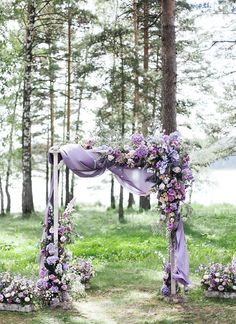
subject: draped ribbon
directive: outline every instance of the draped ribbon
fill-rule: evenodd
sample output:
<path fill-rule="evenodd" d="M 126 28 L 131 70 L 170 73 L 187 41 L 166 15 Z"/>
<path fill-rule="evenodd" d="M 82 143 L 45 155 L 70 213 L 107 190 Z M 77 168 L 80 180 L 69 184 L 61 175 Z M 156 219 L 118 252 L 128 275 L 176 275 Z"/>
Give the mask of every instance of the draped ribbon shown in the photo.
<path fill-rule="evenodd" d="M 155 184 L 152 179 L 152 171 L 145 168 L 131 168 L 113 165 L 108 159 L 106 153 L 107 151 L 105 147 L 86 150 L 80 144 L 69 144 L 61 147 L 59 151 L 58 163 L 62 160 L 71 171 L 80 177 L 93 177 L 98 176 L 104 173 L 106 169 L 112 172 L 115 176 L 119 183 L 129 191 L 140 196 L 145 196 L 150 194 L 152 188 Z M 189 285 L 189 269 L 188 256 L 184 233 L 183 224 L 181 217 L 177 225 L 175 240 L 175 268 L 173 277 L 177 281 L 185 285 Z M 53 183 L 52 183 L 49 201 L 52 202 L 53 192 Z M 53 164 L 53 154 L 49 152 L 49 162 Z M 47 212 L 45 215 L 45 225 L 47 228 Z"/>

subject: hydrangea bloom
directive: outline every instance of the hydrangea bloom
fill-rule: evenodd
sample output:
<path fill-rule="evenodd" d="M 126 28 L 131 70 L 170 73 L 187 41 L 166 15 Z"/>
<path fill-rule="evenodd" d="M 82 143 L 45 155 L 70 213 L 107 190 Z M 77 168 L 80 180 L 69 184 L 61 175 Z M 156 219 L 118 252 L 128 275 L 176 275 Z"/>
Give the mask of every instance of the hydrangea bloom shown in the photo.
<path fill-rule="evenodd" d="M 139 145 L 143 143 L 144 142 L 144 138 L 142 134 L 136 133 L 131 136 L 131 140 L 133 144 L 138 146 Z"/>

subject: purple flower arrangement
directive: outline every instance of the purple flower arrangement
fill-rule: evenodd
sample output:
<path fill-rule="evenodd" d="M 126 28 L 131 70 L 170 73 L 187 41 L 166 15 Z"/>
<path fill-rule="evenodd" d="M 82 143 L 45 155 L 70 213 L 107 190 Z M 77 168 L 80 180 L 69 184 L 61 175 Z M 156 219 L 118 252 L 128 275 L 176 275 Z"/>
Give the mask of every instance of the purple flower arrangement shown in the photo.
<path fill-rule="evenodd" d="M 227 265 L 223 265 L 219 263 L 211 264 L 208 266 L 201 265 L 199 268 L 199 271 L 202 272 L 202 277 L 201 284 L 204 289 L 205 290 L 209 291 L 226 292 L 236 292 L 236 258 L 234 258 L 232 262 L 233 263 L 231 263 Z"/>
<path fill-rule="evenodd" d="M 0 303 L 11 304 L 16 304 L 24 306 L 29 304 L 33 304 L 38 300 L 39 296 L 39 292 L 34 282 L 30 280 L 20 276 L 13 276 L 10 274 L 5 272 L 0 274 Z"/>
<path fill-rule="evenodd" d="M 180 203 L 184 201 L 186 190 L 193 180 L 193 176 L 189 166 L 189 157 L 184 151 L 180 135 L 178 132 L 174 132 L 169 135 L 162 134 L 157 137 L 144 138 L 142 134 L 137 133 L 132 135 L 130 140 L 130 144 L 126 145 L 122 148 L 109 148 L 106 155 L 109 163 L 129 168 L 135 168 L 139 167 L 151 169 L 153 172 L 153 180 L 155 184 L 152 191 L 157 192 L 158 203 L 161 214 L 161 219 L 166 221 L 168 231 L 173 231 L 176 227 L 176 223 L 179 219 L 180 207 Z M 83 146 L 88 149 L 92 148 L 91 141 Z"/>
<path fill-rule="evenodd" d="M 80 276 L 82 285 L 83 284 L 88 284 L 92 277 L 94 277 L 95 272 L 94 271 L 92 264 L 92 260 L 89 260 L 87 261 L 83 259 L 77 259 L 79 260 L 74 259 L 72 264 L 71 267 L 71 271 L 75 273 Z"/>
<path fill-rule="evenodd" d="M 65 250 L 65 245 L 72 242 L 73 234 L 72 227 L 72 223 L 70 215 L 73 209 L 73 201 L 72 201 L 61 216 L 59 220 L 58 237 L 58 253 L 53 242 L 54 238 L 53 209 L 49 205 L 48 210 L 48 224 L 46 228 L 46 232 L 45 239 L 42 241 L 41 254 L 43 256 L 44 262 L 43 266 L 40 271 L 40 278 L 37 283 L 37 286 L 41 294 L 44 304 L 52 306 L 56 306 L 63 302 L 69 301 L 74 293 L 82 295 L 84 294 L 84 287 L 82 281 L 83 277 L 80 273 L 76 274 L 73 267 L 69 264 L 73 254 Z M 81 260 L 84 264 L 88 264 L 83 260 Z M 91 267 L 90 261 L 88 266 Z M 89 275 L 88 279 L 92 278 Z"/>

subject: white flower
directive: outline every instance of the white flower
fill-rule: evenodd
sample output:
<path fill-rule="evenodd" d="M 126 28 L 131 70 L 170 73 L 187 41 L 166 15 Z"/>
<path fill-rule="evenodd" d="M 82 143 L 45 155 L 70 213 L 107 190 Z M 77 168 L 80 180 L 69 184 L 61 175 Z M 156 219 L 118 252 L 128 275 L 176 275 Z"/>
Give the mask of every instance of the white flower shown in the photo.
<path fill-rule="evenodd" d="M 180 167 L 174 167 L 173 170 L 175 173 L 180 173 L 181 169 Z"/>
<path fill-rule="evenodd" d="M 9 293 L 8 293 L 4 295 L 6 296 L 4 297 L 8 298 L 12 295 Z"/>
<path fill-rule="evenodd" d="M 160 190 L 164 190 L 165 188 L 165 184 L 163 183 L 162 182 L 159 186 L 159 187 Z"/>
<path fill-rule="evenodd" d="M 234 291 L 235 289 L 236 291 L 236 286 L 235 285 L 232 287 Z"/>
<path fill-rule="evenodd" d="M 64 236 L 63 235 L 60 239 L 61 242 L 65 242 L 66 241 L 66 237 Z"/>
<path fill-rule="evenodd" d="M 215 274 L 216 277 L 220 277 L 220 273 L 218 272 L 216 273 Z"/>
<path fill-rule="evenodd" d="M 203 278 L 205 280 L 206 280 L 210 277 L 208 275 L 204 275 Z"/>
<path fill-rule="evenodd" d="M 224 286 L 220 285 L 219 284 L 218 289 L 219 291 L 223 291 L 224 290 Z"/>
<path fill-rule="evenodd" d="M 108 160 L 111 161 L 114 159 L 114 156 L 109 154 L 108 156 Z"/>
<path fill-rule="evenodd" d="M 19 298 L 16 298 L 16 303 L 20 303 L 21 302 Z"/>
<path fill-rule="evenodd" d="M 221 279 L 217 278 L 216 277 L 215 282 L 220 282 L 220 280 Z"/>
<path fill-rule="evenodd" d="M 160 220 L 164 221 L 166 219 L 166 215 L 161 215 L 160 218 Z"/>

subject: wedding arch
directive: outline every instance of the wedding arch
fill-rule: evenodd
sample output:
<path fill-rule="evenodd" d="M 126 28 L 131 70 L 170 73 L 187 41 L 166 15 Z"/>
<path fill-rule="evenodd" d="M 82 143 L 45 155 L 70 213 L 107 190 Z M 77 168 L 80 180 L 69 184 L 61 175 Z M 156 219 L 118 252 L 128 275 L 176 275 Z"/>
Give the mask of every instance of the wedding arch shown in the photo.
<path fill-rule="evenodd" d="M 61 276 L 66 270 L 66 257 L 60 244 L 61 234 L 66 228 L 60 224 L 59 216 L 58 193 L 59 171 L 63 164 L 79 177 L 93 177 L 101 175 L 107 170 L 113 173 L 120 184 L 132 193 L 142 196 L 148 195 L 152 192 L 156 193 L 160 210 L 161 218 L 165 222 L 169 240 L 168 247 L 169 252 L 168 261 L 165 268 L 164 283 L 161 291 L 164 296 L 176 295 L 176 283 L 180 283 L 187 287 L 189 283 L 189 267 L 188 256 L 184 233 L 183 224 L 180 213 L 180 205 L 185 199 L 186 190 L 193 178 L 189 165 L 189 156 L 184 150 L 179 132 L 175 132 L 168 135 L 163 134 L 145 139 L 142 134 L 133 134 L 129 143 L 121 147 L 113 148 L 106 145 L 94 147 L 91 141 L 84 145 L 76 144 L 68 144 L 61 147 L 53 146 L 49 151 L 49 161 L 53 166 L 53 174 L 49 199 L 49 205 L 45 214 L 43 238 L 44 243 L 40 257 L 40 271 L 41 283 L 47 290 L 53 286 L 50 277 L 54 276 L 55 269 L 61 269 L 55 272 Z M 59 279 L 55 291 L 65 290 Z"/>

